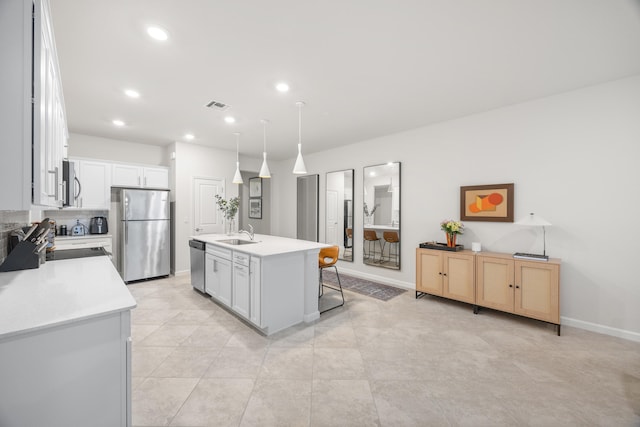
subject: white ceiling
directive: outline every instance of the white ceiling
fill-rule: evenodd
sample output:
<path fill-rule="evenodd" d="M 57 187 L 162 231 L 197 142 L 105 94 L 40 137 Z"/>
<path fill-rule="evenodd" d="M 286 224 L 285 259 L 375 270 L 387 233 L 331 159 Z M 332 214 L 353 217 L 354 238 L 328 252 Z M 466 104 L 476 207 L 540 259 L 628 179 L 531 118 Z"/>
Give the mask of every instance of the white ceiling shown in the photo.
<path fill-rule="evenodd" d="M 308 153 L 368 139 L 640 73 L 640 0 L 633 0 L 268 0 L 52 0 L 52 11 L 70 132 L 143 143 L 162 145 L 181 139 L 187 131 L 196 135 L 195 143 L 235 151 L 235 131 L 241 132 L 241 154 L 259 158 L 262 150 L 262 118 L 270 120 L 267 130 L 269 159 L 294 158 L 297 149 L 298 113 L 295 102 L 301 100 L 308 104 L 303 110 L 303 152 Z M 213 99 L 233 106 L 226 112 L 237 118 L 235 125 L 225 124 L 222 113 L 203 107 Z M 151 23 L 168 29 L 171 38 L 162 44 L 149 38 L 144 29 Z M 286 80 L 292 88 L 286 95 L 275 91 L 274 83 Z M 143 95 L 136 101 L 122 94 L 124 88 L 135 88 Z M 125 128 L 115 128 L 110 122 L 116 117 L 128 122 Z"/>

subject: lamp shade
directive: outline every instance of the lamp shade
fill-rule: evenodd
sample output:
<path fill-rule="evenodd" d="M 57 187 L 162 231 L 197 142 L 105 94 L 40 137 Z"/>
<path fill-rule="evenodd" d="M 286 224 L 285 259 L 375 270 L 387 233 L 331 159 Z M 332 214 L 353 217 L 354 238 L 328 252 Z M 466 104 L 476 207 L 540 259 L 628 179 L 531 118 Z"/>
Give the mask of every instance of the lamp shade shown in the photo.
<path fill-rule="evenodd" d="M 263 162 L 261 168 L 259 172 L 259 177 L 262 178 L 269 178 L 271 177 L 269 167 L 268 169 L 267 160 L 267 153 L 263 151 Z"/>
<path fill-rule="evenodd" d="M 294 166 L 293 173 L 296 174 L 306 174 L 307 172 L 305 164 L 302 156 L 301 149 L 301 144 L 298 144 L 298 153 L 296 161 Z"/>
<path fill-rule="evenodd" d="M 236 162 L 236 166 L 237 166 L 234 177 L 232 182 L 235 184 L 243 184 L 243 180 L 239 169 L 239 162 Z"/>
<path fill-rule="evenodd" d="M 538 215 L 534 214 L 535 213 L 531 213 L 526 216 L 515 222 L 515 224 L 519 225 L 530 226 L 550 226 L 553 225 Z"/>
<path fill-rule="evenodd" d="M 266 126 L 268 122 L 266 119 L 262 119 L 261 121 L 263 125 L 263 141 L 264 145 L 263 154 L 263 162 L 259 172 L 259 178 L 271 178 L 270 171 L 268 167 L 267 161 L 266 142 L 267 138 L 266 137 Z"/>

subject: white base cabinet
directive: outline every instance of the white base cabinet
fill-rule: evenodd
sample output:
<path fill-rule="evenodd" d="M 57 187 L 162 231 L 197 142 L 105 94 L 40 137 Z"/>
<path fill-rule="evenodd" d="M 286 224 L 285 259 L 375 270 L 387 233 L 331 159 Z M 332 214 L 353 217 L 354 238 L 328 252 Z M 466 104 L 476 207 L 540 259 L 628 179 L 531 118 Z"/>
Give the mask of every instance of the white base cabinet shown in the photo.
<path fill-rule="evenodd" d="M 231 262 L 232 251 L 230 250 L 207 245 L 205 259 L 205 292 L 214 298 L 227 306 L 231 306 L 232 282 L 232 260 Z"/>
<path fill-rule="evenodd" d="M 12 337 L 0 341 L 0 377 L 4 386 L 0 386 L 0 423 L 4 426 L 40 426 L 57 427 L 80 426 L 109 427 L 131 425 L 130 395 L 131 391 L 131 342 L 130 309 L 68 324 L 59 325 Z"/>
<path fill-rule="evenodd" d="M 205 259 L 205 292 L 217 301 L 227 307 L 235 314 L 254 325 L 267 335 L 271 334 L 304 321 L 304 287 L 299 285 L 305 281 L 305 252 L 288 253 L 276 256 L 261 257 L 241 251 L 229 249 L 215 244 L 207 243 Z M 317 274 L 312 280 L 317 284 Z M 313 272 L 318 273 L 315 265 Z M 317 301 L 317 292 L 313 296 Z"/>

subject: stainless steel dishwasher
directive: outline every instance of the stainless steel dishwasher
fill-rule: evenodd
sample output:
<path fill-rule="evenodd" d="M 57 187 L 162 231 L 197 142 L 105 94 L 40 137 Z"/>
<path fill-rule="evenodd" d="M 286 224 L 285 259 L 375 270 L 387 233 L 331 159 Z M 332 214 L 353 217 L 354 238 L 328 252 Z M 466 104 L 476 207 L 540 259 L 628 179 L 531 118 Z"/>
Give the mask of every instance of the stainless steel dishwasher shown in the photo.
<path fill-rule="evenodd" d="M 201 292 L 205 293 L 205 243 L 197 240 L 189 240 L 190 253 L 191 273 L 191 283 L 193 287 Z"/>

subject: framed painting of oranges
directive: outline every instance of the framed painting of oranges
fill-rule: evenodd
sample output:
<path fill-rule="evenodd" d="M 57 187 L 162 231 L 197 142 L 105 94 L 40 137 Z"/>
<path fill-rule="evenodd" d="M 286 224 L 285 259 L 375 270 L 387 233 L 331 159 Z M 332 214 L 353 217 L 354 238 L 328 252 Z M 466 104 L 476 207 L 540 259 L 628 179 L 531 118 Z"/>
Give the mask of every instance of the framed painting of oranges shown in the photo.
<path fill-rule="evenodd" d="M 514 216 L 514 183 L 505 184 L 465 186 L 460 187 L 460 220 L 466 221 L 513 222 Z"/>

